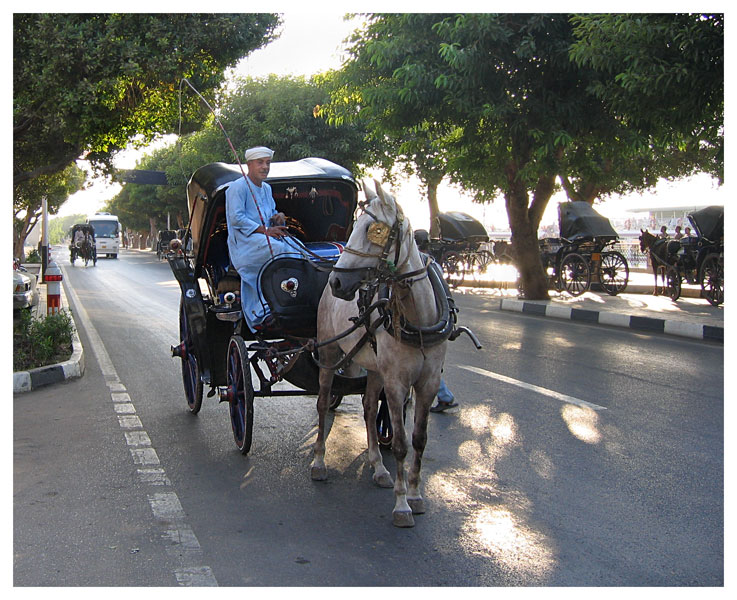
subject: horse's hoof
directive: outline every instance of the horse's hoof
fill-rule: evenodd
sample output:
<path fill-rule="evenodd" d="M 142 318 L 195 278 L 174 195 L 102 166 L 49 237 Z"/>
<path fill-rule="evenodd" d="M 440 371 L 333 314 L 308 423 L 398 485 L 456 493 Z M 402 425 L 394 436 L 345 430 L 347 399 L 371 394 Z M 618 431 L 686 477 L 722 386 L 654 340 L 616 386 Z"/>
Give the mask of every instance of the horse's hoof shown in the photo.
<path fill-rule="evenodd" d="M 390 488 L 394 486 L 393 480 L 391 475 L 387 472 L 380 474 L 374 474 L 373 479 L 376 485 L 383 488 Z"/>
<path fill-rule="evenodd" d="M 397 527 L 401 527 L 405 528 L 414 526 L 414 520 L 411 511 L 393 511 L 393 525 Z"/>
<path fill-rule="evenodd" d="M 412 499 L 408 498 L 407 501 L 409 505 L 412 510 L 412 514 L 424 514 L 425 512 L 424 500 L 421 498 Z"/>
<path fill-rule="evenodd" d="M 311 479 L 315 481 L 323 481 L 327 480 L 327 470 L 325 466 L 320 467 L 318 466 L 311 466 Z"/>

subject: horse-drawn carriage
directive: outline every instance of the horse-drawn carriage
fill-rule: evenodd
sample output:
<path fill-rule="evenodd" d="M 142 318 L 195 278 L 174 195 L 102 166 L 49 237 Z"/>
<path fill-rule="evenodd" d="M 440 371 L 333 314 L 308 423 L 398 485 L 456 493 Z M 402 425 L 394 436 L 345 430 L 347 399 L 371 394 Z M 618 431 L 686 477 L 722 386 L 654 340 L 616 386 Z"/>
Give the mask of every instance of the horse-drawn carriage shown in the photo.
<path fill-rule="evenodd" d="M 71 241 L 69 246 L 70 254 L 70 261 L 73 266 L 75 261 L 79 257 L 84 263 L 86 267 L 91 260 L 96 267 L 97 258 L 94 232 L 94 227 L 89 224 L 85 223 L 83 224 L 74 224 L 70 231 Z"/>
<path fill-rule="evenodd" d="M 578 296 L 589 290 L 593 281 L 597 281 L 608 294 L 615 295 L 621 292 L 626 288 L 629 278 L 629 266 L 624 256 L 610 247 L 619 241 L 618 235 L 606 218 L 600 215 L 585 201 L 559 203 L 558 207 L 560 238 L 544 238 L 539 241 L 542 261 L 551 288 L 561 291 L 565 290 L 573 296 Z"/>
<path fill-rule="evenodd" d="M 669 238 L 661 239 L 646 230 L 641 232 L 640 247 L 642 252 L 648 252 L 655 280 L 655 293 L 659 293 L 658 282 L 658 275 L 660 275 L 666 292 L 674 302 L 681 296 L 682 282 L 701 285 L 702 295 L 713 305 L 718 305 L 724 302 L 724 211 L 723 206 L 710 206 L 697 211 L 688 216 L 696 235 L 675 240 Z"/>
<path fill-rule="evenodd" d="M 489 237 L 482 223 L 468 214 L 460 212 L 439 213 L 440 239 L 430 239 L 426 230 L 419 230 L 415 232 L 415 238 L 421 250 L 430 254 L 441 266 L 446 281 L 452 288 L 463 284 L 467 276 L 479 277 L 483 275 L 494 261 L 494 254 L 488 249 Z"/>
<path fill-rule="evenodd" d="M 157 243 L 156 247 L 157 257 L 159 260 L 166 256 L 166 254 L 169 250 L 169 246 L 171 241 L 177 237 L 177 231 L 173 230 L 159 230 L 157 236 Z"/>
<path fill-rule="evenodd" d="M 244 455 L 251 447 L 255 397 L 320 395 L 318 400 L 319 430 L 311 478 L 324 480 L 324 411 L 336 407 L 346 394 L 362 394 L 369 439 L 369 459 L 375 470 L 374 480 L 384 487 L 390 480 L 376 448 L 377 438 L 387 435 L 387 425 L 402 420 L 400 437 L 395 434 L 392 449 L 403 462 L 406 451 L 402 406 L 412 385 L 424 430 L 428 411 L 436 392 L 446 343 L 465 332 L 480 346 L 468 328 L 456 327 L 456 310 L 439 268 L 427 257 L 422 259 L 399 206 L 388 200 L 365 205 L 359 219 L 377 219 L 358 232 L 367 251 L 350 247 L 359 187 L 348 170 L 326 160 L 310 158 L 292 162 L 272 163 L 268 179 L 278 211 L 285 213 L 290 233 L 304 245 L 305 256 L 277 255 L 265 262 L 259 274 L 259 298 L 271 316 L 252 332 L 241 312 L 239 275 L 230 263 L 225 201 L 227 186 L 244 175 L 238 167 L 217 163 L 200 168 L 192 176 L 187 188 L 190 219 L 186 240 L 173 239 L 167 259 L 182 291 L 179 312 L 180 343 L 172 349 L 172 355 L 180 358 L 185 395 L 190 413 L 200 412 L 204 387 L 228 405 L 235 444 Z M 395 525 L 411 526 L 411 513 L 423 511 L 415 489 L 418 482 L 410 474 L 410 515 L 407 506 L 403 464 L 397 467 Z M 429 289 L 431 293 L 404 310 L 398 307 L 403 300 L 394 296 L 394 288 L 408 289 L 410 296 Z M 413 360 L 399 361 L 394 344 L 411 346 L 419 341 L 409 352 Z M 375 365 L 360 368 L 366 358 L 380 359 L 390 364 L 380 375 Z M 392 368 L 414 368 L 414 378 L 390 378 Z M 336 319 L 341 332 L 324 337 L 330 319 Z M 297 389 L 274 389 L 275 384 L 285 381 Z M 188 238 L 192 241 L 192 253 L 183 251 Z M 376 401 L 383 385 L 385 402 Z M 340 344 L 355 344 L 350 350 L 341 350 Z M 437 318 L 414 318 L 429 312 Z M 423 367 L 429 357 L 435 361 Z M 352 259 L 362 263 L 354 268 Z M 357 289 L 358 302 L 352 301 Z M 380 405 L 385 407 L 382 421 Z"/>

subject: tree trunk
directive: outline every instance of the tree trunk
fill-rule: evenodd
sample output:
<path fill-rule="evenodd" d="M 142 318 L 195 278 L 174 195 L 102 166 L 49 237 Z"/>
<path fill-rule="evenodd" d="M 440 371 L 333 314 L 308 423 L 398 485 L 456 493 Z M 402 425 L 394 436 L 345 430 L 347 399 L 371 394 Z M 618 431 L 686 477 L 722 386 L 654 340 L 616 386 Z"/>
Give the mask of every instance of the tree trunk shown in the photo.
<path fill-rule="evenodd" d="M 150 247 L 154 250 L 156 246 L 156 242 L 158 235 L 158 231 L 157 222 L 155 218 L 149 216 L 150 232 L 150 238 L 151 242 Z"/>
<path fill-rule="evenodd" d="M 437 189 L 442 178 L 441 179 L 433 178 L 426 181 L 429 207 L 430 223 L 429 235 L 431 239 L 435 239 L 440 238 L 440 232 L 439 209 L 437 195 Z"/>
<path fill-rule="evenodd" d="M 33 216 L 30 212 L 27 212 L 22 222 L 22 225 L 17 228 L 15 226 L 13 229 L 14 242 L 13 247 L 13 258 L 25 259 L 24 250 L 25 241 L 31 230 L 35 225 L 37 221 L 31 224 L 31 220 Z"/>
<path fill-rule="evenodd" d="M 542 266 L 537 235 L 539 224 L 553 190 L 555 177 L 541 177 L 534 191 L 533 200 L 529 205 L 528 191 L 523 183 L 517 178 L 517 170 L 513 166 L 508 169 L 509 190 L 505 194 L 505 200 L 511 233 L 512 252 L 519 274 L 519 285 L 525 297 L 529 299 L 542 300 L 549 298 L 547 277 Z"/>

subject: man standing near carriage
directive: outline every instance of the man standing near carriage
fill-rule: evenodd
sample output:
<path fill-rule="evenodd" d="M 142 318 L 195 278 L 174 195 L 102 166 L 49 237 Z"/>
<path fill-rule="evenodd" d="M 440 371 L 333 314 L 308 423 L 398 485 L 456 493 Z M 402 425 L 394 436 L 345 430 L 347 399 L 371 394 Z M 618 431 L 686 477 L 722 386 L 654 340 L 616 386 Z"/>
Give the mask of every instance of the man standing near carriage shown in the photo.
<path fill-rule="evenodd" d="M 284 214 L 277 211 L 270 185 L 265 181 L 268 176 L 274 152 L 268 148 L 261 146 L 246 150 L 247 175 L 231 183 L 226 191 L 226 217 L 228 228 L 228 246 L 231 263 L 239 273 L 241 280 L 241 305 L 244 318 L 252 332 L 268 318 L 266 302 L 261 298 L 258 285 L 258 278 L 261 268 L 270 258 L 281 255 L 301 256 L 300 245 L 294 238 L 288 237 Z"/>

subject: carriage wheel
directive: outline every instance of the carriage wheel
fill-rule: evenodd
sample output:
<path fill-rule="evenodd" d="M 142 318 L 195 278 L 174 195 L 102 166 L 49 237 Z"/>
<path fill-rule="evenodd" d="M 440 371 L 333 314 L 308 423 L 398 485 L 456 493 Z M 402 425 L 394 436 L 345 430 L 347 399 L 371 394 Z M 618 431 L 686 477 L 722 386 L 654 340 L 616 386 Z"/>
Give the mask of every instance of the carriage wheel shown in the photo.
<path fill-rule="evenodd" d="M 475 280 L 479 282 L 487 272 L 490 265 L 494 263 L 494 257 L 488 250 L 482 250 L 473 254 L 470 261 L 470 269 Z"/>
<path fill-rule="evenodd" d="M 465 270 L 464 259 L 460 253 L 453 251 L 449 251 L 444 254 L 441 261 L 441 264 L 445 280 L 450 287 L 455 288 L 463 283 L 465 276 Z"/>
<path fill-rule="evenodd" d="M 559 278 L 562 290 L 564 289 L 573 296 L 578 296 L 589 290 L 591 279 L 591 274 L 588 262 L 583 256 L 577 253 L 570 253 L 565 256 L 561 262 L 560 273 Z"/>
<path fill-rule="evenodd" d="M 337 394 L 332 393 L 331 396 L 329 405 L 329 409 L 331 410 L 335 410 L 341 403 L 344 397 L 343 395 Z"/>
<path fill-rule="evenodd" d="M 379 403 L 376 420 L 378 442 L 381 446 L 390 447 L 393 439 L 393 431 L 388 403 L 383 388 L 379 396 Z M 406 419 L 407 404 L 410 397 L 409 394 L 404 402 L 403 409 L 403 419 Z"/>
<path fill-rule="evenodd" d="M 184 346 L 185 353 L 181 360 L 182 374 L 182 378 L 185 395 L 189 409 L 192 414 L 197 414 L 200 410 L 202 405 L 203 391 L 203 384 L 201 380 L 199 366 L 196 356 L 190 350 L 194 345 L 191 337 L 183 304 L 180 301 L 180 313 L 179 317 L 180 325 L 180 338 Z"/>
<path fill-rule="evenodd" d="M 700 278 L 701 282 L 702 294 L 712 305 L 716 306 L 722 304 L 724 300 L 724 273 L 723 264 L 718 254 L 710 254 L 705 258 L 701 268 Z"/>
<path fill-rule="evenodd" d="M 234 439 L 239 451 L 244 455 L 249 452 L 252 439 L 254 391 L 252 385 L 250 368 L 247 350 L 244 340 L 239 336 L 233 336 L 229 344 L 227 358 L 227 386 L 225 392 L 225 397 L 229 404 L 231 422 Z"/>
<path fill-rule="evenodd" d="M 629 268 L 625 257 L 619 252 L 613 251 L 611 252 L 602 253 L 600 267 L 600 281 L 602 286 L 607 293 L 614 296 L 623 291 L 627 287 L 629 276 Z"/>
<path fill-rule="evenodd" d="M 671 266 L 666 269 L 665 280 L 666 292 L 673 302 L 674 301 L 678 300 L 681 294 L 681 275 L 677 269 Z"/>

